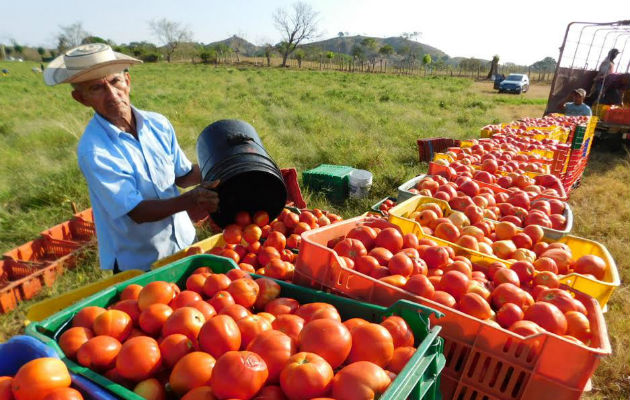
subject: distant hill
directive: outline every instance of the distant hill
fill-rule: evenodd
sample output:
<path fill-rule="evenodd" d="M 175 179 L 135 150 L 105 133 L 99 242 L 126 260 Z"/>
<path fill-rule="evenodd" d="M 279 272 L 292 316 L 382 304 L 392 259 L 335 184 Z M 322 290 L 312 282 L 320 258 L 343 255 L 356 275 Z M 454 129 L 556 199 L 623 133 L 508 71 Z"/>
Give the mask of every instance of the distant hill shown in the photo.
<path fill-rule="evenodd" d="M 367 38 L 371 38 L 375 40 L 378 48 L 382 47 L 387 44 L 393 47 L 397 53 L 407 45 L 412 50 L 419 50 L 423 54 L 430 54 L 433 59 L 440 57 L 448 56 L 445 52 L 429 45 L 399 37 L 393 37 L 383 38 L 355 35 L 357 36 L 350 36 L 336 37 L 303 45 L 304 48 L 318 47 L 326 51 L 331 51 L 338 53 L 351 54 L 351 51 L 354 46 L 360 46 L 362 41 Z"/>
<path fill-rule="evenodd" d="M 441 57 L 448 56 L 445 52 L 432 46 L 400 37 L 381 38 L 356 35 L 357 36 L 350 36 L 336 37 L 324 40 L 308 43 L 301 46 L 307 51 L 318 48 L 326 52 L 330 51 L 350 55 L 354 46 L 360 46 L 362 41 L 367 38 L 371 38 L 375 40 L 377 49 L 387 44 L 393 47 L 396 53 L 397 53 L 406 46 L 413 51 L 418 51 L 424 54 L 430 54 L 433 59 Z M 207 46 L 213 46 L 219 44 L 225 44 L 234 49 L 238 48 L 241 54 L 248 56 L 252 56 L 263 52 L 263 47 L 255 45 L 246 40 L 235 35 L 224 40 L 208 43 Z"/>
<path fill-rule="evenodd" d="M 240 53 L 246 56 L 253 56 L 261 51 L 263 47 L 257 46 L 246 40 L 235 35 L 234 35 L 229 38 L 223 40 L 210 43 L 205 46 L 209 46 L 208 47 L 220 44 L 224 44 L 228 46 L 233 49 L 238 49 Z"/>

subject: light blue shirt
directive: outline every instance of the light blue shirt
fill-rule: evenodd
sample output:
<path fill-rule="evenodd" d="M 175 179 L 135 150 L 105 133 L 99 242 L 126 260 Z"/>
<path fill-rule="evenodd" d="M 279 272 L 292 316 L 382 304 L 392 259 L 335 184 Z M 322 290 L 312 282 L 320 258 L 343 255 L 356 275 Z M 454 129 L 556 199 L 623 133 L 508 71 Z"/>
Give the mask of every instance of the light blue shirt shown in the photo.
<path fill-rule="evenodd" d="M 592 112 L 589 106 L 583 103 L 577 106 L 574 102 L 569 102 L 565 104 L 565 115 L 570 116 L 591 116 Z"/>
<path fill-rule="evenodd" d="M 153 262 L 176 252 L 192 244 L 195 237 L 195 229 L 187 213 L 181 212 L 156 222 L 136 223 L 128 215 L 141 201 L 172 198 L 180 195 L 174 180 L 191 172 L 192 165 L 179 146 L 172 125 L 163 115 L 132 108 L 136 121 L 138 140 L 128 133 L 120 130 L 98 114 L 90 120 L 78 144 L 78 158 L 79 166 L 87 181 L 95 221 L 101 269 L 113 269 L 116 260 L 120 270 L 139 269 L 148 270 Z"/>

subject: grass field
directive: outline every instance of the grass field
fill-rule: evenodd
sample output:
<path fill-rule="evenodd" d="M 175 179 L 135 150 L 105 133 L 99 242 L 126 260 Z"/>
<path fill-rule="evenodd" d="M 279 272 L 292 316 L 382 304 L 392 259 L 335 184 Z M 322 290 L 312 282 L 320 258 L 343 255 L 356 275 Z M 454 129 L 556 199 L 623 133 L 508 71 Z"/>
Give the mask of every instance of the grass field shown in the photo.
<path fill-rule="evenodd" d="M 323 163 L 344 164 L 374 172 L 374 185 L 369 199 L 348 201 L 341 205 L 328 204 L 321 196 L 306 192 L 308 204 L 337 211 L 346 217 L 357 215 L 384 196 L 393 195 L 398 184 L 426 170 L 426 164 L 419 164 L 415 140 L 420 137 L 445 136 L 460 138 L 477 137 L 481 126 L 527 116 L 541 116 L 549 87 L 534 86 L 523 96 L 496 94 L 488 83 L 478 83 L 465 79 L 269 69 L 243 69 L 194 65 L 146 64 L 132 69 L 132 101 L 138 108 L 157 111 L 167 116 L 175 126 L 180 144 L 191 159 L 195 160 L 195 140 L 206 125 L 223 118 L 241 118 L 255 127 L 269 152 L 281 167 L 295 166 L 300 172 Z M 75 202 L 81 209 L 89 207 L 86 185 L 78 169 L 75 154 L 77 141 L 92 112 L 71 99 L 69 86 L 46 88 L 40 74 L 32 73 L 30 63 L 0 63 L 0 68 L 9 68 L 10 76 L 0 77 L 0 208 L 0 251 L 4 252 L 37 236 L 40 231 L 71 217 L 70 202 Z M 594 378 L 594 390 L 584 397 L 592 399 L 627 399 L 630 394 L 630 328 L 626 316 L 630 314 L 630 299 L 627 282 L 630 277 L 630 188 L 630 159 L 626 152 L 595 152 L 588 167 L 581 187 L 575 191 L 570 201 L 575 213 L 574 233 L 606 244 L 616 260 L 624 284 L 613 296 L 606 316 L 614 355 L 603 360 Z M 95 252 L 89 250 L 78 268 L 65 274 L 56 285 L 37 298 L 41 299 L 108 275 L 98 270 Z M 0 316 L 0 341 L 20 331 L 27 303 L 8 315 Z"/>

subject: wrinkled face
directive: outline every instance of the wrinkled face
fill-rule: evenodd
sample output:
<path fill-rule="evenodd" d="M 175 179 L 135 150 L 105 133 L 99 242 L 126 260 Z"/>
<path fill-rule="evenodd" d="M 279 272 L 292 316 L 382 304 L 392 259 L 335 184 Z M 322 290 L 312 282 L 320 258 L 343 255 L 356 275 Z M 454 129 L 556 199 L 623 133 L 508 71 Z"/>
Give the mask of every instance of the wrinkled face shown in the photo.
<path fill-rule="evenodd" d="M 130 115 L 131 111 L 130 100 L 130 75 L 126 72 L 120 72 L 106 77 L 79 83 L 75 85 L 72 94 L 73 98 L 84 105 L 92 108 L 98 113 L 107 119 L 111 121 Z"/>

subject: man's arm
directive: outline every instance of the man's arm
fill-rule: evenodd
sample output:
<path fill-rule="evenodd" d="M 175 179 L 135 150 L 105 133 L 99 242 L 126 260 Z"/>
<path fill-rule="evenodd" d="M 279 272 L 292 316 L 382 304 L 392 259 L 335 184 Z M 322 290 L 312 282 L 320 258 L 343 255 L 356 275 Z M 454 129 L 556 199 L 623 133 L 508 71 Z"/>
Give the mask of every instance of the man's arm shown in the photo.
<path fill-rule="evenodd" d="M 127 214 L 134 222 L 139 223 L 158 221 L 176 213 L 190 209 L 197 208 L 201 208 L 206 210 L 210 213 L 214 212 L 218 209 L 219 199 L 217 193 L 213 190 L 218 184 L 218 180 L 210 183 L 203 183 L 196 188 L 171 199 L 157 200 L 143 200 L 133 209 Z"/>
<path fill-rule="evenodd" d="M 201 183 L 201 173 L 198 164 L 193 164 L 191 170 L 187 174 L 182 176 L 175 179 L 175 183 L 178 187 L 185 188 L 196 185 Z"/>

